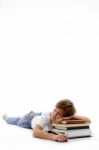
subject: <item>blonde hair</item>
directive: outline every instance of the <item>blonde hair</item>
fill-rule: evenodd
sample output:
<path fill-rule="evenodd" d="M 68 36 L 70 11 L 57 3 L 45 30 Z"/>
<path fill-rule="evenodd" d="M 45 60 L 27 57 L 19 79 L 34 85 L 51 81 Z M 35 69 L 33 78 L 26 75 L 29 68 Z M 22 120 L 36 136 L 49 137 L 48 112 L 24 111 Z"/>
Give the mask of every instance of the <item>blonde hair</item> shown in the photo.
<path fill-rule="evenodd" d="M 63 110 L 65 118 L 67 116 L 71 116 L 75 114 L 76 110 L 74 105 L 72 101 L 68 99 L 64 99 L 60 100 L 60 101 L 56 103 L 56 108 Z"/>

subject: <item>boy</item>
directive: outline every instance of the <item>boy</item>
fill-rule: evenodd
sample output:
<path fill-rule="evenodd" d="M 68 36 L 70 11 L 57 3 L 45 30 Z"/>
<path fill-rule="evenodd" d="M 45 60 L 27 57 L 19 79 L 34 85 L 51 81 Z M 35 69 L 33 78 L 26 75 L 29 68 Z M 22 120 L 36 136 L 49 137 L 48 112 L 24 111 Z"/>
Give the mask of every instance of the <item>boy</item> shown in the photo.
<path fill-rule="evenodd" d="M 51 112 L 45 113 L 36 113 L 32 111 L 21 118 L 19 117 L 8 117 L 4 115 L 3 118 L 7 123 L 30 129 L 31 127 L 33 130 L 33 136 L 39 138 L 40 138 L 62 142 L 68 141 L 68 137 L 66 135 L 62 134 L 54 135 L 56 134 L 48 133 L 48 132 L 52 127 L 52 123 L 59 123 L 63 118 L 67 119 L 71 119 L 72 118 L 84 120 L 84 121 L 89 123 L 91 121 L 88 118 L 76 116 L 75 114 L 76 110 L 74 105 L 73 102 L 67 99 L 63 99 L 56 103 L 55 109 Z"/>

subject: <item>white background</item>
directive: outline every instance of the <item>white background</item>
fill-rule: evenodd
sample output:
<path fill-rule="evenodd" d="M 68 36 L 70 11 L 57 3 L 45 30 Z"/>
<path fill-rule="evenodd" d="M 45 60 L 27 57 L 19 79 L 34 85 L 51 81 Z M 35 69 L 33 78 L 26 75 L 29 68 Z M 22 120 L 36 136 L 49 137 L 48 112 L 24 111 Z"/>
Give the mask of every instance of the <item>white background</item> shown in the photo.
<path fill-rule="evenodd" d="M 53 110 L 55 103 L 59 100 L 65 98 L 71 99 L 74 103 L 77 109 L 78 114 L 88 116 L 92 121 L 93 127 L 93 131 L 97 133 L 98 125 L 98 118 L 99 108 L 98 104 L 99 98 L 99 57 L 98 53 L 99 49 L 99 0 L 56 0 L 44 0 L 40 1 L 36 0 L 0 0 L 0 113 L 6 113 L 10 115 L 21 115 L 31 110 L 38 111 L 48 111 Z"/>

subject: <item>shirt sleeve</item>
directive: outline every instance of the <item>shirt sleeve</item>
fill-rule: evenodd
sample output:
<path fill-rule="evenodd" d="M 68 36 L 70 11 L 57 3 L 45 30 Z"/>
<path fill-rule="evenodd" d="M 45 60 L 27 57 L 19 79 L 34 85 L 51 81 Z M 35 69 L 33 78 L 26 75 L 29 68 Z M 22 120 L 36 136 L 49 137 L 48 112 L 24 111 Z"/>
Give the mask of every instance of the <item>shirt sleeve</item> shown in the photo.
<path fill-rule="evenodd" d="M 46 114 L 42 114 L 39 119 L 37 123 L 39 125 L 43 128 L 45 128 L 46 125 L 47 127 L 48 122 L 48 118 Z"/>

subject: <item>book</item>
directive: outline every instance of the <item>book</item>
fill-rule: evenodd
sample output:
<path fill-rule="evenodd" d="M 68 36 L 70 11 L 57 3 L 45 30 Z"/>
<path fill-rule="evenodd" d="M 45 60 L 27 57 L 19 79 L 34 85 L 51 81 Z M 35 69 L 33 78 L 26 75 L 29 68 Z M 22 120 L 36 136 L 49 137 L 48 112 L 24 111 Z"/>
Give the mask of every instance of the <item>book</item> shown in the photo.
<path fill-rule="evenodd" d="M 60 124 L 52 123 L 52 126 L 56 128 L 60 128 L 65 129 L 69 127 L 83 127 L 83 128 L 87 126 L 89 126 L 89 124 L 88 123 L 84 123 L 74 124 L 66 124 L 58 123 Z"/>
<path fill-rule="evenodd" d="M 62 124 L 81 124 L 86 122 L 83 120 L 78 119 L 77 121 L 77 119 L 75 120 L 76 119 L 72 120 L 74 119 L 68 120 L 64 119 L 59 123 Z"/>
<path fill-rule="evenodd" d="M 85 123 L 86 124 L 64 124 L 66 125 L 62 124 L 53 124 L 53 128 L 49 131 L 55 134 L 66 134 L 68 137 L 68 139 L 78 138 L 91 137 L 92 133 L 91 135 L 91 132 L 89 124 Z"/>
<path fill-rule="evenodd" d="M 90 129 L 84 129 L 78 130 L 80 129 L 72 130 L 67 130 L 67 131 L 56 129 L 51 129 L 51 132 L 57 134 L 66 134 L 68 137 L 68 139 L 81 138 L 87 137 L 91 137 L 91 133 Z"/>

